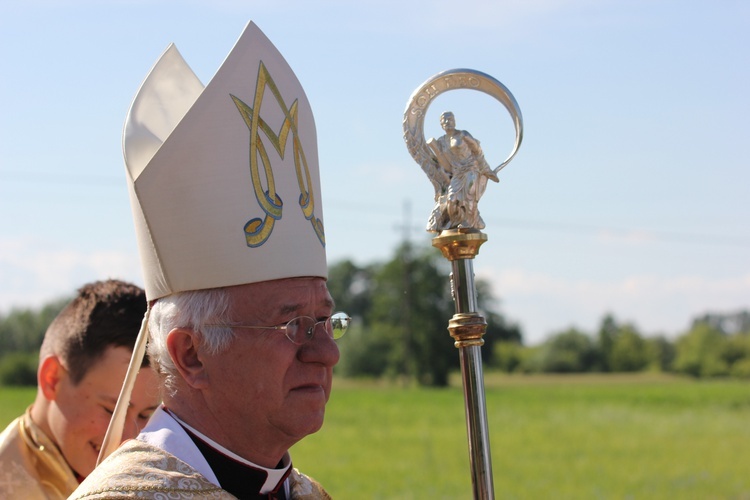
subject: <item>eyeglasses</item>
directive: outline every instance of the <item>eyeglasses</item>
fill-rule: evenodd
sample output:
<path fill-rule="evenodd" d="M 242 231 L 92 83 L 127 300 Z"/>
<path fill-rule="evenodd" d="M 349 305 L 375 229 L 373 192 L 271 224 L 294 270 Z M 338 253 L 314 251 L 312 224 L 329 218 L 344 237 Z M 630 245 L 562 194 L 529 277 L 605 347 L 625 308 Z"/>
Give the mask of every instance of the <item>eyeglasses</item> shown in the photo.
<path fill-rule="evenodd" d="M 300 316 L 292 319 L 283 325 L 271 326 L 231 325 L 209 324 L 204 326 L 213 327 L 220 327 L 246 329 L 261 329 L 284 330 L 286 337 L 293 343 L 297 345 L 305 344 L 313 338 L 318 327 L 322 326 L 329 337 L 335 340 L 340 339 L 346 332 L 352 319 L 345 312 L 337 312 L 325 320 L 319 321 L 307 316 Z"/>

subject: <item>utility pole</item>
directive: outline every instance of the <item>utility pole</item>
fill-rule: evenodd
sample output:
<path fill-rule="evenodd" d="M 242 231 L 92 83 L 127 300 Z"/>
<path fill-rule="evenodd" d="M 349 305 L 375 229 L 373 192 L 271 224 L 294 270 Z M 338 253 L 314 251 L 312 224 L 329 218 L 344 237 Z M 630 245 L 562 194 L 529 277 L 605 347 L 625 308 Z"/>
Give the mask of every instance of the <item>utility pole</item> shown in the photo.
<path fill-rule="evenodd" d="M 402 274 L 403 284 L 404 298 L 402 302 L 402 315 L 404 327 L 403 344 L 403 357 L 402 368 L 405 378 L 403 383 L 407 386 L 414 373 L 411 353 L 413 340 L 412 339 L 412 268 L 411 223 L 411 203 L 407 198 L 403 204 L 403 221 L 400 227 L 403 232 Z"/>

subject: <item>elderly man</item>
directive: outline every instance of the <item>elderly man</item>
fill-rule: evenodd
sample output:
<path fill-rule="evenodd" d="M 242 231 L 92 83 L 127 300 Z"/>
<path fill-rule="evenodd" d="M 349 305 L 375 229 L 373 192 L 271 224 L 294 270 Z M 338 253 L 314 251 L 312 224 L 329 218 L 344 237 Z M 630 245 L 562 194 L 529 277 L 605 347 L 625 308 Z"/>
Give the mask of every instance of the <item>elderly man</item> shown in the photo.
<path fill-rule="evenodd" d="M 35 400 L 25 414 L 14 421 L 0 434 L 0 468 L 4 476 L 0 484 L 0 499 L 64 499 L 74 491 L 81 481 L 93 470 L 122 385 L 146 306 L 144 291 L 135 285 L 116 280 L 88 283 L 79 289 L 75 298 L 60 312 L 47 329 L 39 354 L 38 388 Z M 147 368 L 147 359 L 143 360 L 146 368 L 139 374 L 131 395 L 122 438 L 131 438 L 138 434 L 159 404 L 156 373 Z"/>
<path fill-rule="evenodd" d="M 161 378 L 163 405 L 140 435 L 113 452 L 71 497 L 88 499 L 129 496 L 141 498 L 330 498 L 321 486 L 292 467 L 289 447 L 321 427 L 339 352 L 335 341 L 345 333 L 350 318 L 334 311 L 334 303 L 326 287 L 327 272 L 314 121 L 302 87 L 280 53 L 254 24 L 250 22 L 210 84 L 204 88 L 172 45 L 161 57 L 139 89 L 125 123 L 124 150 L 136 228 L 150 306 L 148 324 L 148 351 Z"/>

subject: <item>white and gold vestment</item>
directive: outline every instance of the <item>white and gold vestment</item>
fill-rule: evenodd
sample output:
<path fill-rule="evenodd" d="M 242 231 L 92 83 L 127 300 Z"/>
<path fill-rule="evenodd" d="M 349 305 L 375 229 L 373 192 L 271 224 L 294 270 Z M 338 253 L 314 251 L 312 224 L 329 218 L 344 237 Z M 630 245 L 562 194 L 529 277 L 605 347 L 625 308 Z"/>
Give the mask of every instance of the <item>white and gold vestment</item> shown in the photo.
<path fill-rule="evenodd" d="M 0 499 L 46 500 L 51 499 L 65 499 L 79 485 L 74 473 L 53 441 L 30 419 L 30 407 L 24 414 L 10 423 L 0 435 Z"/>
<path fill-rule="evenodd" d="M 160 408 L 152 417 L 148 424 L 137 438 L 126 442 L 93 471 L 69 499 L 74 500 L 95 500 L 119 498 L 164 499 L 168 498 L 235 499 L 233 495 L 221 488 L 210 466 L 188 434 L 168 412 Z M 293 468 L 283 484 L 286 498 L 303 500 L 324 499 L 331 498 L 319 484 Z"/>

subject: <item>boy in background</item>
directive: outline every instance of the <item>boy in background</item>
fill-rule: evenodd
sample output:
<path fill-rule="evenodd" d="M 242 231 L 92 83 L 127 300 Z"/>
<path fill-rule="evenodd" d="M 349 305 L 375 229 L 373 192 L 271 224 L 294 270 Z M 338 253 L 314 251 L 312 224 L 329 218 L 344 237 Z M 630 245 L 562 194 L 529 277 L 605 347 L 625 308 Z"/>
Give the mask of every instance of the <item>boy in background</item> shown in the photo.
<path fill-rule="evenodd" d="M 108 280 L 88 284 L 79 289 L 76 297 L 60 312 L 47 329 L 40 351 L 37 394 L 33 404 L 0 434 L 0 498 L 49 499 L 67 498 L 93 469 L 122 385 L 146 308 L 145 291 L 134 285 L 116 280 Z M 133 390 L 122 440 L 135 437 L 159 404 L 157 377 L 145 358 Z"/>

